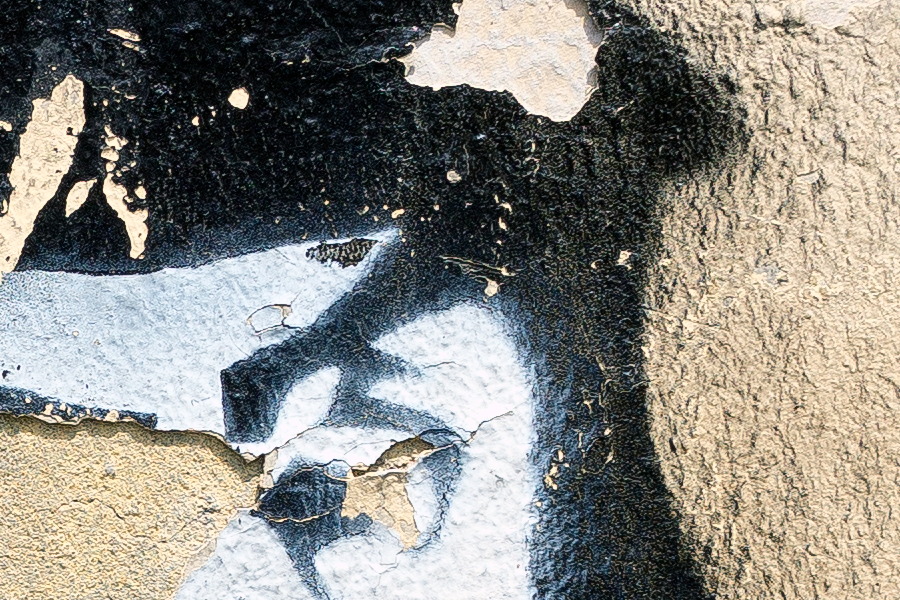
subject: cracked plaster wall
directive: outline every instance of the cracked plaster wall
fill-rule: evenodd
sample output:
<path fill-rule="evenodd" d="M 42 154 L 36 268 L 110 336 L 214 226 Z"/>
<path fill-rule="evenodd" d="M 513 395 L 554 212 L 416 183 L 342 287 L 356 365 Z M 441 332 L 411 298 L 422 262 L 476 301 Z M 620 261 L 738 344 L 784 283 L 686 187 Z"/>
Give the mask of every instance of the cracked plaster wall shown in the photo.
<path fill-rule="evenodd" d="M 648 358 L 654 433 L 666 477 L 712 591 L 727 599 L 886 599 L 900 595 L 900 530 L 897 520 L 900 437 L 900 327 L 898 199 L 900 52 L 900 2 L 765 2 L 677 0 L 629 2 L 657 25 L 679 37 L 697 61 L 718 67 L 735 79 L 748 114 L 749 147 L 734 169 L 711 184 L 690 182 L 672 196 L 664 234 L 665 250 L 651 294 L 646 354 Z"/>
<path fill-rule="evenodd" d="M 246 462 L 217 439 L 204 434 L 152 432 L 136 424 L 110 423 L 88 420 L 76 425 L 49 424 L 31 417 L 0 415 L 0 500 L 3 506 L 0 528 L 0 596 L 5 600 L 65 599 L 92 600 L 99 598 L 150 600 L 170 598 L 203 551 L 235 514 L 238 507 L 254 505 L 261 464 Z"/>
<path fill-rule="evenodd" d="M 898 595 L 900 536 L 891 507 L 897 504 L 900 386 L 897 358 L 900 305 L 894 274 L 897 270 L 898 65 L 897 4 L 889 1 L 756 3 L 733 0 L 629 1 L 687 47 L 694 59 L 726 72 L 738 82 L 752 136 L 746 155 L 713 185 L 690 182 L 672 194 L 666 229 L 666 252 L 651 293 L 647 343 L 654 432 L 668 481 L 711 590 L 723 598 L 886 598 Z M 75 427 L 52 426 L 33 419 L 1 417 L 5 518 L 0 520 L 3 560 L 10 561 L 11 547 L 36 559 L 4 565 L 3 598 L 92 598 L 103 589 L 113 598 L 170 598 L 192 557 L 223 528 L 233 508 L 253 503 L 256 473 L 211 437 L 189 434 L 152 434 L 133 425 L 87 422 Z M 72 577 L 72 572 L 91 572 L 92 577 Z M 524 32 L 534 24 L 516 23 Z"/>

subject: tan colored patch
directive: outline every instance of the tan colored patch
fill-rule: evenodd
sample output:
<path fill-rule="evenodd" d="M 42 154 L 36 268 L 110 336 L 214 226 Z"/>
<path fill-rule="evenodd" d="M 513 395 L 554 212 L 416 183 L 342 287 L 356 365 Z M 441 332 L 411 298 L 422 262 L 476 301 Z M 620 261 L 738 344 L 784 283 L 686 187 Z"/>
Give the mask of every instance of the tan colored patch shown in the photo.
<path fill-rule="evenodd" d="M 129 256 L 134 259 L 143 258 L 148 231 L 146 222 L 149 216 L 147 209 L 132 209 L 127 200 L 129 194 L 127 188 L 115 182 L 114 177 L 119 157 L 119 151 L 129 142 L 115 134 L 106 126 L 105 148 L 101 152 L 101 157 L 106 161 L 106 168 L 107 174 L 103 183 L 103 191 L 108 204 L 116 213 L 125 226 L 130 245 Z M 146 197 L 146 192 L 141 186 L 139 194 L 136 189 L 136 195 Z"/>
<path fill-rule="evenodd" d="M 141 40 L 140 36 L 136 33 L 126 30 L 118 28 L 114 28 L 106 30 L 111 34 L 124 40 L 131 42 L 140 42 Z"/>
<path fill-rule="evenodd" d="M 86 181 L 82 181 L 75 183 L 68 193 L 66 200 L 65 211 L 66 217 L 70 216 L 80 208 L 86 201 L 90 191 L 96 182 L 96 178 Z"/>
<path fill-rule="evenodd" d="M 33 101 L 32 119 L 20 139 L 19 154 L 13 163 L 9 176 L 9 181 L 13 188 L 4 212 L 0 212 L 0 275 L 11 272 L 17 264 L 26 240 L 32 232 L 37 215 L 55 194 L 63 177 L 71 166 L 78 137 L 85 123 L 84 104 L 84 87 L 81 81 L 69 74 L 63 81 L 54 88 L 49 99 L 37 99 Z"/>
<path fill-rule="evenodd" d="M 884 1 L 833 32 L 797 21 L 797 3 L 771 2 L 778 9 L 762 23 L 757 11 L 765 5 L 733 1 L 661 3 L 653 0 L 631 2 L 687 45 L 694 58 L 736 78 L 753 137 L 738 165 L 713 183 L 689 183 L 665 202 L 673 211 L 666 217 L 663 260 L 655 277 L 646 346 L 653 430 L 664 473 L 712 591 L 722 600 L 868 600 L 900 597 L 900 461 L 900 206 L 900 111 L 896 110 L 900 80 L 900 3 Z"/>
<path fill-rule="evenodd" d="M 0 598 L 7 600 L 51 599 L 56 600 L 160 600 L 172 597 L 194 559 L 218 535 L 238 508 L 254 505 L 261 462 L 248 463 L 213 437 L 201 434 L 152 432 L 135 424 L 84 421 L 78 425 L 49 425 L 33 418 L 0 415 L 0 550 Z"/>
<path fill-rule="evenodd" d="M 228 98 L 228 102 L 234 107 L 241 110 L 245 109 L 248 105 L 250 100 L 249 92 L 244 88 L 237 88 L 232 91 Z"/>
<path fill-rule="evenodd" d="M 414 547 L 419 535 L 414 516 L 414 509 L 409 499 L 406 489 L 408 473 L 421 459 L 435 451 L 435 447 L 420 438 L 412 438 L 395 444 L 385 451 L 374 464 L 368 467 L 355 467 L 347 481 L 346 495 L 342 509 L 342 516 L 353 518 L 363 514 L 393 530 L 397 533 L 404 548 Z"/>
<path fill-rule="evenodd" d="M 464 0 L 458 8 L 459 19 L 455 30 L 439 26 L 407 56 L 401 59 L 407 67 L 407 80 L 414 84 L 439 89 L 443 87 L 467 84 L 484 90 L 509 91 L 527 111 L 558 121 L 569 120 L 582 108 L 595 88 L 595 56 L 601 37 L 583 3 L 573 0 Z"/>

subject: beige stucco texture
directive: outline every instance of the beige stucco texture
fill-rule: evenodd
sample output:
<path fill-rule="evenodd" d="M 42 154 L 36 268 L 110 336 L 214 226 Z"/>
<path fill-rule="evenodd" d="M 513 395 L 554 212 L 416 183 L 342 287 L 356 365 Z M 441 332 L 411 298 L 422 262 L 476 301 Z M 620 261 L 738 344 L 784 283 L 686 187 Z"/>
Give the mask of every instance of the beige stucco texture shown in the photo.
<path fill-rule="evenodd" d="M 651 292 L 647 345 L 655 437 L 667 480 L 712 590 L 721 599 L 883 599 L 900 597 L 900 250 L 898 175 L 900 171 L 900 2 L 766 2 L 684 0 L 635 3 L 659 26 L 678 35 L 697 61 L 724 71 L 740 85 L 740 97 L 748 112 L 749 147 L 734 169 L 712 182 L 698 182 L 673 195 L 665 232 L 666 251 Z"/>
<path fill-rule="evenodd" d="M 238 507 L 250 507 L 255 501 L 260 463 L 247 463 L 214 437 L 202 434 L 153 432 L 133 423 L 110 423 L 87 420 L 78 425 L 50 424 L 31 417 L 0 416 L 0 564 L 0 597 L 4 600 L 159 600 L 172 597 L 188 568 L 222 529 Z"/>

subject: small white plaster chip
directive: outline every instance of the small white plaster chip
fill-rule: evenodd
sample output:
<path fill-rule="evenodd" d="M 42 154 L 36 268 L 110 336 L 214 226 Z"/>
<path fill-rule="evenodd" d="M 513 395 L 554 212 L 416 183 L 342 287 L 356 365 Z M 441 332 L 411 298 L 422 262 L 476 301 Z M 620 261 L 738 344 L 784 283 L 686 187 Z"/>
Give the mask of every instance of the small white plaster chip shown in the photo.
<path fill-rule="evenodd" d="M 140 42 L 141 40 L 140 36 L 136 33 L 124 29 L 118 28 L 111 28 L 106 31 L 111 34 L 124 40 L 132 42 Z"/>
<path fill-rule="evenodd" d="M 86 181 L 80 181 L 74 184 L 66 198 L 65 212 L 67 219 L 75 212 L 84 204 L 88 197 L 90 191 L 96 182 L 96 178 Z"/>
<path fill-rule="evenodd" d="M 400 60 L 407 66 L 406 78 L 410 83 L 435 89 L 464 84 L 490 91 L 508 91 L 530 113 L 547 117 L 555 121 L 567 121 L 576 115 L 596 88 L 596 55 L 602 36 L 581 1 L 543 0 L 466 0 L 458 6 L 459 17 L 455 31 L 439 26 L 408 55 Z"/>
<path fill-rule="evenodd" d="M 12 130 L 12 125 L 10 122 L 4 121 L 0 121 L 0 130 L 7 132 L 11 132 Z"/>
<path fill-rule="evenodd" d="M 250 99 L 249 93 L 246 88 L 241 87 L 233 90 L 228 98 L 228 102 L 234 107 L 240 110 L 244 109 L 248 106 Z"/>

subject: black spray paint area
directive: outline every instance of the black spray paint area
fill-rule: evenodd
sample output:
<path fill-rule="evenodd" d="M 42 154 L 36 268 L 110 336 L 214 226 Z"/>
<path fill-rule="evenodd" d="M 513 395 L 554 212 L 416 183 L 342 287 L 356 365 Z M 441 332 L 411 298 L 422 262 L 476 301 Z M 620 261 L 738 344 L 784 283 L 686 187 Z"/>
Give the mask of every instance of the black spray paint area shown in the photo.
<path fill-rule="evenodd" d="M 460 86 L 436 91 L 407 84 L 397 57 L 438 22 L 454 23 L 450 2 L 330 1 L 108 2 L 102 7 L 75 1 L 49 0 L 38 5 L 17 2 L 0 28 L 0 109 L 26 123 L 31 98 L 42 96 L 68 72 L 86 85 L 88 123 L 80 137 L 74 167 L 38 219 L 18 269 L 66 270 L 101 275 L 148 272 L 167 267 L 190 267 L 289 243 L 363 236 L 387 223 L 400 229 L 400 242 L 355 289 L 328 309 L 312 326 L 235 364 L 222 373 L 227 431 L 231 442 L 265 439 L 291 384 L 318 368 L 337 365 L 343 372 L 329 420 L 370 427 L 373 419 L 396 420 L 397 407 L 376 403 L 366 395 L 370 384 L 404 367 L 371 347 L 373 340 L 422 314 L 469 301 L 488 302 L 517 327 L 517 344 L 538 373 L 536 470 L 554 475 L 537 493 L 542 515 L 532 535 L 530 573 L 539 598 L 700 598 L 704 589 L 684 548 L 649 434 L 641 351 L 642 291 L 657 248 L 664 187 L 689 183 L 737 147 L 741 131 L 728 82 L 692 65 L 672 42 L 611 3 L 591 2 L 589 10 L 606 35 L 597 55 L 599 88 L 577 116 L 564 124 L 529 115 L 508 95 Z M 143 260 L 129 259 L 126 233 L 96 186 L 84 206 L 67 220 L 64 213 L 66 193 L 76 181 L 105 176 L 100 153 L 105 126 L 127 140 L 120 162 L 134 165 L 118 179 L 131 190 L 142 184 L 149 194 L 132 205 L 149 210 L 147 247 Z M 312 578 L 310 557 L 321 545 L 364 526 L 335 517 L 304 527 L 292 522 L 275 525 L 299 571 Z M 299 474 L 264 496 L 263 504 L 296 514 L 341 503 L 340 488 Z M 0 139 L 0 171 L 7 172 L 17 149 L 14 134 Z M 355 260 L 363 248 L 316 252 L 310 260 Z M 405 414 L 412 435 L 443 426 L 421 415 Z M 135 31 L 142 37 L 136 51 L 106 32 L 110 27 Z M 248 89 L 251 101 L 244 111 L 223 101 L 238 86 Z M 485 300 L 481 291 L 493 281 L 500 293 Z M 629 265 L 618 264 L 621 251 L 631 252 Z"/>
<path fill-rule="evenodd" d="M 24 390 L 4 386 L 0 383 L 0 412 L 21 416 L 32 415 L 40 415 L 50 421 L 55 421 L 61 423 L 76 423 L 86 418 L 116 422 L 121 421 L 133 421 L 149 428 L 156 428 L 157 422 L 155 415 L 125 410 L 121 411 L 98 407 L 88 407 L 63 402 L 58 399 L 52 399 Z"/>

